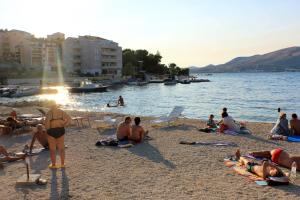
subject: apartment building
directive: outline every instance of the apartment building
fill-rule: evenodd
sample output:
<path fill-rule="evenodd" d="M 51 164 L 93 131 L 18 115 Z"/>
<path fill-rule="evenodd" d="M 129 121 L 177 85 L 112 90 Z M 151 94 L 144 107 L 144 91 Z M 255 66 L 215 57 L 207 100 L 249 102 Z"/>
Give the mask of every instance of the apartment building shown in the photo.
<path fill-rule="evenodd" d="M 98 37 L 92 36 L 80 36 L 77 38 L 67 38 L 64 43 L 63 50 L 63 55 L 64 65 L 68 71 L 79 71 L 82 73 L 97 75 L 105 75 L 110 76 L 113 78 L 120 77 L 122 69 L 122 48 L 118 46 L 118 43 Z"/>
<path fill-rule="evenodd" d="M 115 42 L 98 37 L 92 36 L 80 36 L 76 38 L 69 38 L 65 39 L 65 35 L 62 33 L 55 33 L 46 37 L 48 38 L 37 38 L 33 35 L 24 31 L 14 30 L 0 30 L 0 61 L 13 61 L 20 64 L 20 65 L 29 69 L 56 71 L 60 67 L 64 68 L 67 72 L 80 72 L 85 74 L 104 75 L 114 78 L 121 77 L 122 65 L 122 48 Z"/>

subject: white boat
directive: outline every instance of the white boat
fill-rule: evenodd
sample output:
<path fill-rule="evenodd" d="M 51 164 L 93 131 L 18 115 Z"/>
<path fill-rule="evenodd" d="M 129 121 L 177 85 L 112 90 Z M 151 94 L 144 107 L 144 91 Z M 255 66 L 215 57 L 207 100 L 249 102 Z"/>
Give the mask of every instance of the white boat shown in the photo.
<path fill-rule="evenodd" d="M 40 89 L 38 88 L 16 88 L 15 90 L 10 93 L 9 97 L 12 98 L 17 98 L 21 97 L 30 96 L 36 95 L 40 93 Z"/>

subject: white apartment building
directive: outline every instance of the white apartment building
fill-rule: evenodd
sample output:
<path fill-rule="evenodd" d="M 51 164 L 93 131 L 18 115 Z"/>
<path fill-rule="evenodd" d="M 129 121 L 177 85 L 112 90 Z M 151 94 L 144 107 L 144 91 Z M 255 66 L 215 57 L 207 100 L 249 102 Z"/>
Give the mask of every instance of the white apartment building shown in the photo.
<path fill-rule="evenodd" d="M 80 36 L 77 38 L 67 38 L 64 43 L 63 48 L 63 62 L 66 69 L 71 72 L 74 71 L 79 71 L 82 73 L 87 73 L 95 75 L 105 75 L 113 77 L 111 78 L 121 77 L 122 69 L 122 48 L 118 46 L 118 43 L 98 37 L 90 36 Z"/>
<path fill-rule="evenodd" d="M 114 78 L 121 77 L 122 71 L 122 48 L 115 42 L 98 37 L 92 36 L 80 36 L 77 38 L 69 38 L 65 39 L 65 35 L 62 33 L 55 33 L 46 37 L 48 38 L 37 38 L 33 35 L 24 31 L 14 30 L 0 30 L 0 61 L 12 61 L 18 63 L 22 66 L 31 69 L 47 70 L 56 71 L 59 67 L 63 67 L 68 72 L 80 72 L 85 74 L 104 75 Z"/>

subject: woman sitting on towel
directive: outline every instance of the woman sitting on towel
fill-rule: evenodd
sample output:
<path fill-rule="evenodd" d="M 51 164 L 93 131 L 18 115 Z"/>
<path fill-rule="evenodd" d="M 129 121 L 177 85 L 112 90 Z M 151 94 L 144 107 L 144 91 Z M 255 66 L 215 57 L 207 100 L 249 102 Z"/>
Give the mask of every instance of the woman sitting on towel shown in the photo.
<path fill-rule="evenodd" d="M 234 132 L 238 133 L 240 132 L 240 128 L 241 128 L 239 124 L 237 124 L 231 116 L 229 116 L 227 112 L 223 112 L 222 115 L 222 122 L 221 126 L 225 126 L 226 127 L 225 130 L 233 131 Z"/>
<path fill-rule="evenodd" d="M 238 160 L 240 164 L 241 165 L 246 167 L 248 172 L 250 172 L 264 179 L 268 178 L 269 177 L 286 177 L 286 176 L 282 171 L 282 170 L 275 166 L 271 164 L 264 160 L 262 164 L 256 163 L 244 157 L 240 157 L 240 158 L 237 157 Z"/>
<path fill-rule="evenodd" d="M 292 163 L 295 162 L 296 162 L 297 166 L 297 170 L 300 170 L 300 156 L 293 156 L 288 153 L 282 149 L 281 148 L 277 148 L 270 151 L 252 152 L 249 154 L 255 157 L 259 157 L 264 158 L 271 159 L 271 161 L 279 165 L 287 168 L 291 168 Z"/>
<path fill-rule="evenodd" d="M 135 125 L 132 125 L 131 128 L 131 133 L 129 137 L 129 141 L 130 140 L 134 142 L 138 143 L 142 142 L 147 135 L 148 133 L 148 131 L 145 131 L 143 127 L 141 126 L 140 125 L 141 120 L 140 117 L 135 117 L 134 119 Z"/>
<path fill-rule="evenodd" d="M 272 129 L 271 132 L 272 135 L 280 135 L 287 136 L 289 135 L 289 131 L 288 120 L 286 118 L 286 114 L 282 112 L 281 112 L 277 121 L 275 125 Z"/>

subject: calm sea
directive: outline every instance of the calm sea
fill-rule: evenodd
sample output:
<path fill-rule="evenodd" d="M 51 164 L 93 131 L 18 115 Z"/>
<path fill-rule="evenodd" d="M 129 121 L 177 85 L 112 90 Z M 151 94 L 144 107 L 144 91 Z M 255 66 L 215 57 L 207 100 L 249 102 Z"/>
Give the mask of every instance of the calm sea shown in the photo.
<path fill-rule="evenodd" d="M 122 86 L 112 89 L 105 93 L 83 94 L 78 95 L 72 94 L 66 94 L 55 99 L 65 104 L 63 108 L 92 111 L 98 111 L 122 113 L 143 116 L 159 116 L 168 114 L 174 106 L 183 106 L 185 109 L 183 113 L 185 117 L 192 118 L 207 119 L 209 114 L 213 114 L 219 119 L 222 107 L 227 107 L 230 114 L 237 120 L 253 121 L 274 122 L 278 116 L 277 109 L 279 107 L 288 114 L 289 119 L 291 113 L 296 112 L 300 116 L 300 73 L 220 73 L 209 76 L 205 75 L 198 75 L 199 78 L 211 79 L 211 82 L 204 83 L 178 84 L 174 86 L 166 86 L 162 84 L 149 84 L 145 86 Z M 109 101 L 112 105 L 116 101 L 119 95 L 123 96 L 126 106 L 115 108 L 107 108 L 106 105 Z M 54 98 L 50 96 L 41 96 L 39 97 L 30 97 L 18 99 L 18 101 L 23 100 L 31 100 L 47 98 Z M 0 102 L 8 100 L 0 99 Z"/>

